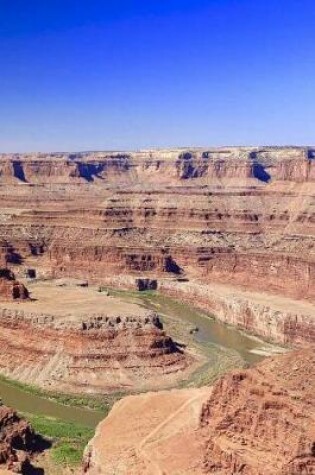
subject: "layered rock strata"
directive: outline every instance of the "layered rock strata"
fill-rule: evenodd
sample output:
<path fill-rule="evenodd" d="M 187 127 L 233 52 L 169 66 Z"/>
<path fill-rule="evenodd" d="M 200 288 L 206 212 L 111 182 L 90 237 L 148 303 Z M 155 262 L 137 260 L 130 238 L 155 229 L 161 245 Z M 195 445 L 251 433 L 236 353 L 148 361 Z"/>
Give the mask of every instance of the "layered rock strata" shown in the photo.
<path fill-rule="evenodd" d="M 270 472 L 276 475 L 315 474 L 315 400 L 314 396 L 315 380 L 314 374 L 315 354 L 314 349 L 271 359 L 251 370 L 236 372 L 226 376 L 216 384 L 208 401 L 203 407 L 200 421 L 201 433 L 207 440 L 204 449 L 202 468 L 205 473 L 223 474 L 242 473 L 246 475 L 263 475 Z"/>
<path fill-rule="evenodd" d="M 35 269 L 38 277 L 52 277 L 73 276 L 101 281 L 105 278 L 121 275 L 152 279 L 184 277 L 193 283 L 197 281 L 207 285 L 215 283 L 273 293 L 311 302 L 315 300 L 315 149 L 311 147 L 232 147 L 187 150 L 181 149 L 134 152 L 95 152 L 71 154 L 0 155 L 0 193 L 2 208 L 0 219 L 0 242 L 9 262 L 17 268 L 15 272 L 24 276 L 28 268 Z M 307 330 L 308 339 L 314 332 Z"/>
<path fill-rule="evenodd" d="M 12 378 L 45 387 L 58 388 L 58 390 L 102 393 L 126 389 L 130 390 L 151 387 L 159 387 L 170 384 L 183 376 L 183 372 L 189 365 L 191 358 L 179 350 L 171 338 L 166 335 L 158 316 L 148 312 L 143 316 L 133 315 L 109 316 L 101 314 L 71 318 L 53 317 L 55 315 L 27 313 L 20 310 L 2 309 L 0 315 L 0 372 Z"/>
<path fill-rule="evenodd" d="M 315 355 L 314 350 L 305 350 L 268 359 L 253 369 L 232 372 L 225 376 L 211 388 L 194 389 L 152 393 L 125 398 L 115 405 L 108 417 L 98 426 L 96 434 L 85 451 L 84 472 L 90 475 L 114 473 L 118 475 L 152 475 L 159 474 L 198 475 L 209 473 L 220 475 L 232 475 L 239 473 L 246 475 L 311 475 L 315 473 L 315 429 L 314 392 L 315 382 L 314 371 Z"/>

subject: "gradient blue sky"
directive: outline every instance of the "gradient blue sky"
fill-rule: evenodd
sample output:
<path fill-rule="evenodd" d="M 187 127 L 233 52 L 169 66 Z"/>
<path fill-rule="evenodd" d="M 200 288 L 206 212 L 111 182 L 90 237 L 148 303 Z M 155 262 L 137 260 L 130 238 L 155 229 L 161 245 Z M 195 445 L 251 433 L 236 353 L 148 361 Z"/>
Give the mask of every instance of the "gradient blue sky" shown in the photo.
<path fill-rule="evenodd" d="M 315 0 L 309 0 L 119 0 L 113 1 L 85 0 L 0 0 L 0 151 L 64 151 L 118 149 L 176 146 L 247 144 L 315 144 Z"/>

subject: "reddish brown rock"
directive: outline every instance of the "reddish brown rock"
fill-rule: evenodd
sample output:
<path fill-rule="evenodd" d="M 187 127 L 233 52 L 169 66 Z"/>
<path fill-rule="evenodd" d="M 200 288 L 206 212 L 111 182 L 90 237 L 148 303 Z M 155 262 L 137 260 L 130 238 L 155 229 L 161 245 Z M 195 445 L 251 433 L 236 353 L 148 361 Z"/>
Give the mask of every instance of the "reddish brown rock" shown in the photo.
<path fill-rule="evenodd" d="M 105 420 L 98 426 L 96 434 L 85 451 L 84 472 L 90 475 L 101 475 L 111 473 L 122 475 L 154 475 L 158 474 L 201 475 L 206 473 L 220 475 L 315 475 L 315 376 L 314 372 L 315 350 L 302 350 L 267 359 L 256 367 L 245 371 L 236 371 L 223 377 L 211 388 L 189 389 L 132 396 L 119 401 Z"/>
<path fill-rule="evenodd" d="M 0 300 L 24 300 L 29 298 L 29 293 L 25 286 L 21 283 L 15 280 L 14 274 L 6 268 L 0 268 Z"/>
<path fill-rule="evenodd" d="M 0 192 L 2 207 L 0 225 L 0 240 L 6 248 L 9 265 L 13 264 L 19 278 L 25 275 L 27 268 L 35 268 L 39 277 L 74 277 L 94 279 L 100 283 L 107 278 L 121 276 L 152 279 L 186 277 L 190 282 L 209 285 L 219 283 L 229 286 L 242 287 L 252 291 L 263 291 L 315 303 L 315 201 L 314 182 L 315 150 L 310 147 L 230 147 L 226 148 L 157 150 L 134 152 L 95 152 L 64 154 L 16 154 L 0 156 Z M 283 328 L 282 336 L 289 335 L 297 329 L 298 339 L 302 339 L 304 325 L 290 320 Z M 268 323 L 264 327 L 255 325 L 255 332 L 264 335 L 268 330 Z M 313 325 L 307 332 L 307 342 L 314 333 Z"/>
<path fill-rule="evenodd" d="M 16 473 L 22 473 L 24 468 L 26 468 L 29 464 L 29 455 L 31 455 L 35 447 L 35 435 L 31 426 L 27 422 L 27 421 L 19 417 L 15 411 L 5 406 L 0 403 L 0 470 L 4 466 Z"/>
<path fill-rule="evenodd" d="M 22 308 L 20 303 L 8 302 L 0 310 L 0 373 L 12 378 L 43 387 L 70 392 L 105 393 L 123 390 L 135 390 L 167 387 L 182 379 L 192 371 L 197 361 L 184 351 L 167 335 L 157 314 L 132 303 L 98 292 L 96 288 L 58 285 L 54 283 L 42 283 L 32 288 L 35 299 L 24 303 Z"/>
<path fill-rule="evenodd" d="M 143 322 L 139 320 L 135 328 L 125 329 L 113 328 L 103 329 L 97 327 L 88 329 L 88 323 L 80 325 L 85 329 L 77 330 L 71 326 L 61 329 L 45 328 L 45 324 L 41 325 L 34 325 L 21 321 L 10 321 L 1 319 L 0 336 L 1 372 L 16 379 L 33 383 L 43 387 L 70 392 L 105 393 L 114 391 L 144 389 L 166 386 L 183 377 L 183 372 L 190 363 L 189 358 L 180 352 L 171 338 L 166 335 L 164 331 L 149 325 L 145 328 Z"/>
<path fill-rule="evenodd" d="M 215 385 L 208 401 L 203 407 L 201 417 L 201 433 L 207 440 L 203 461 L 203 468 L 206 473 L 230 475 L 237 473 L 248 475 L 264 475 L 268 473 L 275 475 L 292 475 L 305 474 L 310 475 L 315 473 L 315 350 L 308 350 L 271 358 L 251 370 L 235 372 L 223 378 Z"/>

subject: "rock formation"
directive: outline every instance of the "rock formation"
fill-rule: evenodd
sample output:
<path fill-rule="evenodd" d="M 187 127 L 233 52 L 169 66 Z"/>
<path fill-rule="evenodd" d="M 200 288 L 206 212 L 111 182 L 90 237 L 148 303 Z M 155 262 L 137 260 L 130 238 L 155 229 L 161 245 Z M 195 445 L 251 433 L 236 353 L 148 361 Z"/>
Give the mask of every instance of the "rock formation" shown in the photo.
<path fill-rule="evenodd" d="M 136 152 L 97 152 L 62 154 L 16 154 L 0 156 L 0 196 L 3 209 L 0 218 L 0 240 L 8 261 L 18 276 L 24 276 L 28 267 L 34 269 L 39 277 L 73 277 L 95 279 L 101 284 L 106 278 L 122 276 L 155 280 L 185 278 L 194 286 L 220 284 L 255 292 L 266 291 L 300 301 L 304 299 L 312 303 L 315 298 L 315 213 L 314 209 L 315 149 L 308 147 L 233 147 L 225 148 L 161 150 Z M 314 341 L 314 327 L 304 326 L 302 315 L 298 313 L 298 338 L 292 337 L 293 343 L 300 343 L 305 333 Z M 261 335 L 269 330 L 268 315 L 259 325 L 254 325 L 249 330 Z M 290 321 L 282 327 L 289 333 L 296 325 Z M 283 333 L 275 332 L 279 341 L 283 341 Z"/>
<path fill-rule="evenodd" d="M 115 473 L 121 475 L 152 475 L 162 473 L 166 475 L 174 474 L 185 475 L 212 473 L 218 475 L 233 475 L 239 473 L 246 475 L 313 475 L 315 471 L 315 376 L 314 372 L 315 350 L 301 350 L 268 359 L 254 368 L 243 371 L 235 371 L 219 380 L 212 388 L 190 389 L 152 393 L 125 398 L 116 404 L 107 418 L 98 426 L 96 434 L 85 451 L 84 470 L 88 475 Z"/>
<path fill-rule="evenodd" d="M 50 314 L 37 314 L 8 308 L 0 310 L 0 372 L 9 377 L 44 387 L 67 392 L 95 392 L 100 393 L 124 390 L 144 389 L 169 385 L 184 375 L 183 371 L 191 365 L 190 357 L 182 352 L 170 337 L 165 334 L 162 324 L 156 314 L 147 312 L 143 315 L 124 314 L 120 316 L 108 316 L 104 314 L 76 317 L 55 317 Z"/>
<path fill-rule="evenodd" d="M 29 298 L 29 294 L 27 288 L 21 283 L 15 280 L 14 274 L 6 268 L 0 268 L 0 300 L 24 300 Z"/>
<path fill-rule="evenodd" d="M 290 354 L 268 360 L 251 370 L 235 372 L 223 378 L 216 384 L 208 401 L 203 407 L 201 415 L 201 431 L 207 440 L 203 460 L 203 468 L 206 473 L 223 474 L 242 473 L 246 475 L 263 475 L 267 473 L 279 474 L 315 474 L 315 377 L 314 373 L 315 355 L 314 349 L 302 352 Z"/>
<path fill-rule="evenodd" d="M 20 418 L 14 410 L 5 406 L 0 403 L 0 470 L 4 466 L 15 473 L 21 473 L 29 464 L 29 455 L 31 455 L 35 447 L 35 435 L 32 428 L 25 420 Z"/>
<path fill-rule="evenodd" d="M 16 282 L 11 270 L 18 278 L 36 276 L 37 280 L 77 278 L 105 288 L 110 282 L 122 288 L 143 289 L 156 282 L 158 290 L 213 313 L 221 320 L 246 331 L 283 344 L 312 348 L 315 342 L 315 149 L 310 147 L 231 147 L 225 148 L 160 150 L 132 152 L 97 152 L 53 154 L 0 154 L 0 264 L 6 269 L 0 280 L 0 297 L 4 302 L 0 310 L 0 372 L 16 379 L 66 391 L 106 392 L 127 389 L 145 389 L 172 384 L 183 377 L 191 362 L 189 354 L 182 352 L 164 331 L 157 316 L 137 310 L 128 312 L 82 311 L 76 299 L 69 300 L 71 309 L 63 313 L 58 295 L 52 302 L 53 310 L 48 310 L 45 293 L 35 302 L 24 302 L 22 311 L 12 300 L 28 296 L 26 289 Z M 210 388 L 143 395 L 121 401 L 100 428 L 87 453 L 85 467 L 88 473 L 174 473 L 205 473 L 259 475 L 309 475 L 314 473 L 314 403 L 309 384 L 314 384 L 312 349 L 269 361 L 254 369 L 233 373 Z M 36 311 L 27 306 L 36 303 Z M 122 442 L 115 445 L 116 436 Z"/>

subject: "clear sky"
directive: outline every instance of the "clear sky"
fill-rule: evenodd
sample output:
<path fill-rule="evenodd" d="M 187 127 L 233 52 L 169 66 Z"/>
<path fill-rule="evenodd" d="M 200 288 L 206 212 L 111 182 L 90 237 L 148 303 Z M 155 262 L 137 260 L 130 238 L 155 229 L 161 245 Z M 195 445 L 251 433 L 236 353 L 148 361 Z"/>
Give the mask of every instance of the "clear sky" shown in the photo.
<path fill-rule="evenodd" d="M 0 0 L 0 151 L 62 151 L 146 148 L 150 147 L 270 144 L 315 144 L 315 0 L 30 0 Z"/>

